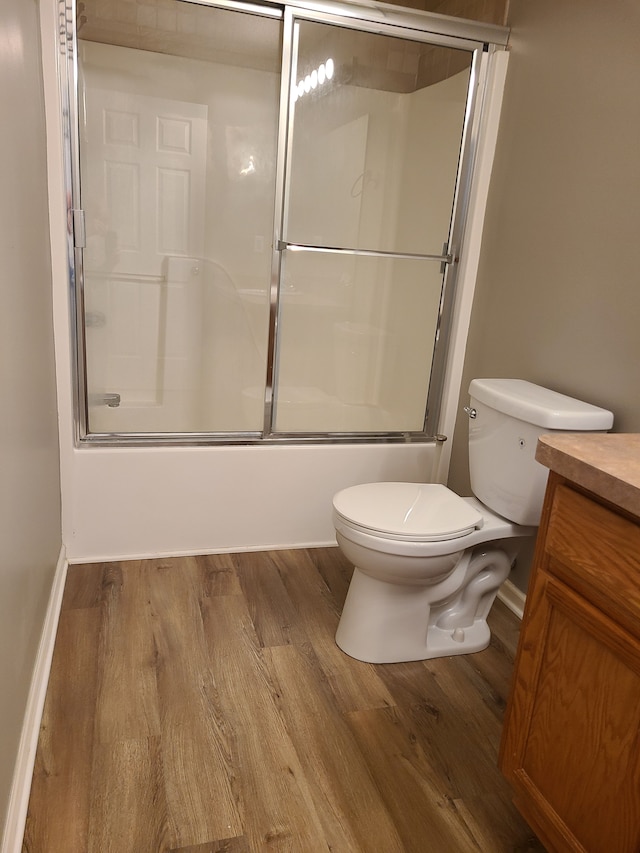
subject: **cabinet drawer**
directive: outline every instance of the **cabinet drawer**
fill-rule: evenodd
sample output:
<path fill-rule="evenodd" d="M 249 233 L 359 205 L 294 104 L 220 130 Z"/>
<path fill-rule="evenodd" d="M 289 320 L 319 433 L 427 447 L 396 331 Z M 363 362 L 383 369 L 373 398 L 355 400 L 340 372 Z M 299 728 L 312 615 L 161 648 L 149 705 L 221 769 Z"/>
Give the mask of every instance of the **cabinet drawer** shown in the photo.
<path fill-rule="evenodd" d="M 640 636 L 640 526 L 608 509 L 582 494 L 564 485 L 558 485 L 555 490 L 545 545 L 545 556 L 548 570 L 560 578 L 618 621 L 636 636 Z"/>

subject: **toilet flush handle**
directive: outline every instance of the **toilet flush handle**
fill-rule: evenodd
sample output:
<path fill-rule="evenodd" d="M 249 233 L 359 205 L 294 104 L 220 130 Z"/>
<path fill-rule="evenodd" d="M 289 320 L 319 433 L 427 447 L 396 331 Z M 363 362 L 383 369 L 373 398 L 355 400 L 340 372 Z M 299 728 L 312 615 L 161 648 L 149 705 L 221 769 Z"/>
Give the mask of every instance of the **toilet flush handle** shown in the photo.
<path fill-rule="evenodd" d="M 470 419 L 475 419 L 477 416 L 477 410 L 474 408 L 467 406 L 466 405 L 463 409 L 464 412 L 467 413 Z"/>

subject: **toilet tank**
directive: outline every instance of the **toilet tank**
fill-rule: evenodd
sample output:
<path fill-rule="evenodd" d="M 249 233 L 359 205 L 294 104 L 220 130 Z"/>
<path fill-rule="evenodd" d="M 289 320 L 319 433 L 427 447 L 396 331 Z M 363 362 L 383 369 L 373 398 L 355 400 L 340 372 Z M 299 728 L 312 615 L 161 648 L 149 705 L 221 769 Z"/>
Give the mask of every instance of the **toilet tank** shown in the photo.
<path fill-rule="evenodd" d="M 613 426 L 613 416 L 611 412 L 523 380 L 511 379 L 473 379 L 470 385 L 469 438 L 470 477 L 473 494 L 485 505 L 505 518 L 523 525 L 538 525 L 549 470 L 534 459 L 539 435 L 557 432 L 606 432 Z"/>

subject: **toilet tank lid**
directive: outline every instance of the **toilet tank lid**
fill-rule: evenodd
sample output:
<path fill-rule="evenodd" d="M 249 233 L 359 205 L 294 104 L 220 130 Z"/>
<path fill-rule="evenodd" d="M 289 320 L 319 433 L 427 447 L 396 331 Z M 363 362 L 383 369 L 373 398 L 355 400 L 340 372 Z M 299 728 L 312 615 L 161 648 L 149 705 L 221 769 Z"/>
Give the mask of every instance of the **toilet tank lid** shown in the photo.
<path fill-rule="evenodd" d="M 559 393 L 524 380 L 514 379 L 473 379 L 469 387 L 469 395 L 476 400 L 502 413 L 540 427 L 552 430 L 575 431 L 596 431 L 609 430 L 613 425 L 613 414 L 607 410 Z"/>

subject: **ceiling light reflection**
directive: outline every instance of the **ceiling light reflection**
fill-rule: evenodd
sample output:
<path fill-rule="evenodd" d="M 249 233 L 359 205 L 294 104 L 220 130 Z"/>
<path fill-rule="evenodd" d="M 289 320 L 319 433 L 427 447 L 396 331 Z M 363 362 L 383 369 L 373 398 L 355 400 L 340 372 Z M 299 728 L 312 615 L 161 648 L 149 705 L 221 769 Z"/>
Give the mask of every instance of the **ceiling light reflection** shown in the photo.
<path fill-rule="evenodd" d="M 331 57 L 324 61 L 318 68 L 313 70 L 302 79 L 297 82 L 292 84 L 291 96 L 294 103 L 305 94 L 323 85 L 334 77 L 335 67 L 334 61 Z"/>

